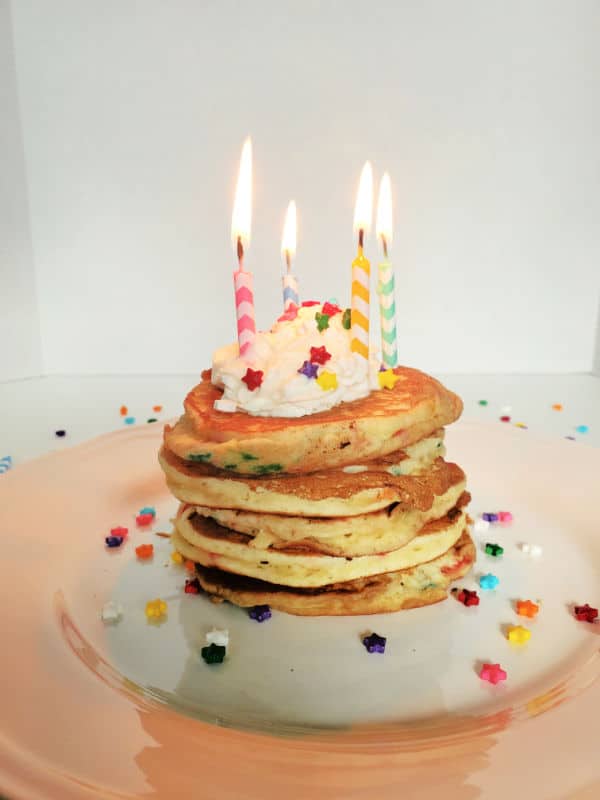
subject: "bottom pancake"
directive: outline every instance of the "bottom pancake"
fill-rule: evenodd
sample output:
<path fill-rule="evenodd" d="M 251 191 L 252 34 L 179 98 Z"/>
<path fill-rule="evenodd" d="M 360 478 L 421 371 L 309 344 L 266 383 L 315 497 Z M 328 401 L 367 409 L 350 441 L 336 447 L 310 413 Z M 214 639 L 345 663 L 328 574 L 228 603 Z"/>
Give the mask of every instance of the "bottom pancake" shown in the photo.
<path fill-rule="evenodd" d="M 267 604 L 277 610 L 300 616 L 331 616 L 385 613 L 433 604 L 447 598 L 449 583 L 465 575 L 470 569 L 475 559 L 475 548 L 466 528 L 460 538 L 448 551 L 432 561 L 407 569 L 312 589 L 292 588 L 234 574 L 196 564 L 197 577 L 203 589 L 211 595 L 225 599 L 234 604 L 243 607 Z"/>

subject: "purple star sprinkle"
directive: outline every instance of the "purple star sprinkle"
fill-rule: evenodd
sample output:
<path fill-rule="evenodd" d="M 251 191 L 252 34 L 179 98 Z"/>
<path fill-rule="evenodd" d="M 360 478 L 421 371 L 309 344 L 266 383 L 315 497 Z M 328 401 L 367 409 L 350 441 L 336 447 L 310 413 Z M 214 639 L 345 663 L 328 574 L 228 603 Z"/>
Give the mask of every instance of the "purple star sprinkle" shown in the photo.
<path fill-rule="evenodd" d="M 297 371 L 301 374 L 304 374 L 307 378 L 312 379 L 316 378 L 318 370 L 318 365 L 313 363 L 309 361 L 304 361 L 303 366 Z"/>
<path fill-rule="evenodd" d="M 497 513 L 483 513 L 482 515 L 482 519 L 488 522 L 497 522 L 499 518 Z"/>
<path fill-rule="evenodd" d="M 257 622 L 261 623 L 272 617 L 272 613 L 270 607 L 267 605 L 258 605 L 249 609 L 249 617 Z"/>
<path fill-rule="evenodd" d="M 362 639 L 363 644 L 369 653 L 385 653 L 386 637 L 382 637 L 376 634 L 377 633 L 372 633 Z"/>

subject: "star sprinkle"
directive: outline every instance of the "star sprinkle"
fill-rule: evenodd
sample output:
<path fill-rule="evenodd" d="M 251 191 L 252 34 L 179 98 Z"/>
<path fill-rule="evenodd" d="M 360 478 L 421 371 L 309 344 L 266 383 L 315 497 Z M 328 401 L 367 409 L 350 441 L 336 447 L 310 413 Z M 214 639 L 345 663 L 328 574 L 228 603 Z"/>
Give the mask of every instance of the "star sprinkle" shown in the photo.
<path fill-rule="evenodd" d="M 386 637 L 379 636 L 375 632 L 362 638 L 362 642 L 366 649 L 370 653 L 385 653 Z"/>
<path fill-rule="evenodd" d="M 305 375 L 308 379 L 314 379 L 317 377 L 318 369 L 318 365 L 314 364 L 309 361 L 304 361 L 302 368 L 298 369 L 298 373 Z"/>
<path fill-rule="evenodd" d="M 139 511 L 139 515 L 151 515 L 153 518 L 156 517 L 156 511 L 154 507 L 148 507 L 148 506 L 143 508 Z"/>
<path fill-rule="evenodd" d="M 511 421 L 509 420 L 511 419 L 509 415 L 504 415 L 500 416 L 499 420 L 506 423 Z"/>
<path fill-rule="evenodd" d="M 154 549 L 152 544 L 143 544 L 135 548 L 136 557 L 140 560 L 147 560 L 153 557 L 154 553 Z"/>
<path fill-rule="evenodd" d="M 505 511 L 499 511 L 498 514 L 498 518 L 499 522 L 504 523 L 509 523 L 513 521 L 513 516 L 511 512 Z"/>
<path fill-rule="evenodd" d="M 576 426 L 575 430 L 577 433 L 581 433 L 583 434 L 588 432 L 589 431 L 589 427 L 590 426 L 583 424 Z"/>
<path fill-rule="evenodd" d="M 156 405 L 152 407 L 152 409 L 155 413 L 159 413 L 163 410 L 163 406 L 161 405 Z"/>
<path fill-rule="evenodd" d="M 120 408 L 120 415 L 124 417 L 128 415 L 128 410 L 127 406 L 123 405 Z"/>
<path fill-rule="evenodd" d="M 319 385 L 323 391 L 335 390 L 338 386 L 338 383 L 336 374 L 331 372 L 323 371 L 316 379 L 316 381 Z"/>
<path fill-rule="evenodd" d="M 292 321 L 296 319 L 298 314 L 298 307 L 292 303 L 289 307 L 277 320 L 279 322 L 288 321 Z"/>
<path fill-rule="evenodd" d="M 482 519 L 488 522 L 497 522 L 499 518 L 497 513 L 486 512 L 481 515 Z"/>
<path fill-rule="evenodd" d="M 311 300 L 313 301 L 303 301 L 301 304 L 302 307 L 310 307 L 320 305 L 320 302 L 315 300 Z"/>
<path fill-rule="evenodd" d="M 537 544 L 532 544 L 525 542 L 520 545 L 520 548 L 523 553 L 532 557 L 537 558 L 541 556 L 543 552 L 543 548 Z"/>
<path fill-rule="evenodd" d="M 507 638 L 511 643 L 522 644 L 526 643 L 531 637 L 531 631 L 523 626 L 509 626 L 507 630 Z"/>
<path fill-rule="evenodd" d="M 253 370 L 248 366 L 246 373 L 242 379 L 243 382 L 245 382 L 249 390 L 253 391 L 260 387 L 263 381 L 264 373 L 260 370 Z"/>
<path fill-rule="evenodd" d="M 479 400 L 479 405 L 483 406 L 487 406 L 488 405 L 488 401 L 486 400 Z"/>
<path fill-rule="evenodd" d="M 226 647 L 211 643 L 211 644 L 201 649 L 201 655 L 203 660 L 208 664 L 219 664 L 223 662 L 226 654 Z"/>
<path fill-rule="evenodd" d="M 347 307 L 343 313 L 342 320 L 342 325 L 345 330 L 350 330 L 351 326 L 351 309 Z"/>
<path fill-rule="evenodd" d="M 476 591 L 471 591 L 467 589 L 462 589 L 458 595 L 457 594 L 457 599 L 466 606 L 474 606 L 479 605 L 480 599 Z"/>
<path fill-rule="evenodd" d="M 66 430 L 62 429 L 60 429 L 55 431 L 55 436 L 59 438 L 62 438 L 66 436 Z"/>
<path fill-rule="evenodd" d="M 138 527 L 146 527 L 152 524 L 154 520 L 154 515 L 149 513 L 141 513 L 136 516 L 136 523 Z"/>
<path fill-rule="evenodd" d="M 155 423 L 159 420 L 156 418 L 148 418 L 147 420 L 147 424 Z"/>
<path fill-rule="evenodd" d="M 120 526 L 116 526 L 110 530 L 110 535 L 115 537 L 119 537 L 123 540 L 128 534 L 128 528 Z"/>
<path fill-rule="evenodd" d="M 327 301 L 329 302 L 325 302 L 322 308 L 322 313 L 330 317 L 331 317 L 341 312 L 341 308 L 335 303 Z"/>
<path fill-rule="evenodd" d="M 499 584 L 499 579 L 494 574 L 489 573 L 480 577 L 479 582 L 480 587 L 485 590 L 492 590 L 496 588 Z"/>
<path fill-rule="evenodd" d="M 186 580 L 185 583 L 184 593 L 189 594 L 193 594 L 195 595 L 201 593 L 201 587 L 198 578 L 193 578 L 195 579 Z"/>
<path fill-rule="evenodd" d="M 535 618 L 539 611 L 539 605 L 529 600 L 519 600 L 516 604 L 516 613 L 520 616 L 531 618 Z"/>
<path fill-rule="evenodd" d="M 556 403 L 552 405 L 552 409 L 556 411 L 562 411 L 563 409 L 563 405 L 560 403 Z"/>
<path fill-rule="evenodd" d="M 178 565 L 182 565 L 184 560 L 183 556 L 177 551 L 173 551 L 171 554 L 171 558 L 172 562 L 178 564 Z"/>
<path fill-rule="evenodd" d="M 260 623 L 261 623 L 271 618 L 272 614 L 270 607 L 267 605 L 258 605 L 249 609 L 248 614 L 250 618 Z"/>
<path fill-rule="evenodd" d="M 501 668 L 500 664 L 492 664 L 484 663 L 479 674 L 480 679 L 487 681 L 494 685 L 498 684 L 501 681 L 507 680 L 507 672 Z"/>
<path fill-rule="evenodd" d="M 395 374 L 392 369 L 387 369 L 378 373 L 378 379 L 380 388 L 393 389 L 395 385 L 401 378 Z"/>
<path fill-rule="evenodd" d="M 154 620 L 159 619 L 166 615 L 168 610 L 168 606 L 166 602 L 160 598 L 157 598 L 146 603 L 145 611 L 146 617 L 150 620 Z"/>
<path fill-rule="evenodd" d="M 310 347 L 310 361 L 315 364 L 324 365 L 327 361 L 331 359 L 331 354 L 327 351 L 325 345 L 320 347 Z"/>
<path fill-rule="evenodd" d="M 123 616 L 123 608 L 121 604 L 111 600 L 104 605 L 101 611 L 101 619 L 106 624 L 114 624 L 120 621 Z"/>
<path fill-rule="evenodd" d="M 136 420 L 135 417 L 131 416 L 129 416 L 124 418 L 124 423 L 127 425 L 131 425 L 135 424 Z"/>
<path fill-rule="evenodd" d="M 485 553 L 494 557 L 501 556 L 504 552 L 504 548 L 497 544 L 491 543 L 485 543 Z"/>
<path fill-rule="evenodd" d="M 590 606 L 586 603 L 585 605 L 581 606 L 574 606 L 574 616 L 580 621 L 585 621 L 591 623 L 595 621 L 598 616 L 598 609 Z"/>
<path fill-rule="evenodd" d="M 315 317 L 317 324 L 318 331 L 322 332 L 328 328 L 329 328 L 329 323 L 330 315 L 319 312 L 316 312 Z"/>
<path fill-rule="evenodd" d="M 123 538 L 116 536 L 109 536 L 105 538 L 105 543 L 108 548 L 115 548 L 120 547 L 123 543 Z"/>
<path fill-rule="evenodd" d="M 213 644 L 224 647 L 227 647 L 229 643 L 229 634 L 228 630 L 224 629 L 217 629 L 213 628 L 212 630 L 206 633 L 206 641 L 208 645 Z"/>
<path fill-rule="evenodd" d="M 475 522 L 474 527 L 475 532 L 485 532 L 489 529 L 490 525 L 489 521 L 480 518 Z"/>

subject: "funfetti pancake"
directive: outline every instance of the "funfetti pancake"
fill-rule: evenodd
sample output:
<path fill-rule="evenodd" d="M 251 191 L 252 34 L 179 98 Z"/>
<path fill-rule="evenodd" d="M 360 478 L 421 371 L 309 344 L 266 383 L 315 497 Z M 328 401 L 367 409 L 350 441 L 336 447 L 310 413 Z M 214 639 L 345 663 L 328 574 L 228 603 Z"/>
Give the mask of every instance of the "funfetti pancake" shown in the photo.
<path fill-rule="evenodd" d="M 450 584 L 468 573 L 475 559 L 475 546 L 465 529 L 458 541 L 447 551 L 434 560 L 408 569 L 313 589 L 304 589 L 272 584 L 263 581 L 196 564 L 196 573 L 200 584 L 207 593 L 243 607 L 267 605 L 274 609 L 296 615 L 307 616 L 332 616 L 373 614 L 391 612 L 433 604 L 445 599 Z"/>
<path fill-rule="evenodd" d="M 245 412 L 225 413 L 214 409 L 214 403 L 222 397 L 222 391 L 211 383 L 207 373 L 200 384 L 190 392 L 185 401 L 185 414 L 174 427 L 165 427 L 164 447 L 183 460 L 207 464 L 241 474 L 257 476 L 268 474 L 309 472 L 355 464 L 400 450 L 429 436 L 440 428 L 456 420 L 462 411 L 462 401 L 436 380 L 414 369 L 399 367 L 393 371 L 398 379 L 393 388 L 374 390 L 368 396 L 349 402 L 344 402 L 325 411 L 295 418 L 255 416 Z"/>
<path fill-rule="evenodd" d="M 317 472 L 306 475 L 254 478 L 226 473 L 204 464 L 191 464 L 182 461 L 163 449 L 159 457 L 170 491 L 182 502 L 218 508 L 228 508 L 295 516 L 337 517 L 358 515 L 376 511 L 398 502 L 408 509 L 428 510 L 432 506 L 435 496 L 442 494 L 465 477 L 459 466 L 438 458 L 430 468 L 414 475 L 395 475 L 388 472 L 385 462 L 370 462 L 369 469 L 363 472 L 348 473 L 341 469 Z"/>
<path fill-rule="evenodd" d="M 249 546 L 248 537 L 221 527 L 209 519 L 189 512 L 177 518 L 171 544 L 186 558 L 203 565 L 262 579 L 271 583 L 300 587 L 314 587 L 408 568 L 435 559 L 455 544 L 465 527 L 466 521 L 464 513 L 460 511 L 451 519 L 445 518 L 428 523 L 414 539 L 404 546 L 389 552 L 355 557 L 337 557 L 316 553 L 266 549 L 262 550 Z"/>
<path fill-rule="evenodd" d="M 464 490 L 466 482 L 460 481 L 444 493 L 435 497 L 433 505 L 426 511 L 412 509 L 406 510 L 399 504 L 368 514 L 337 518 L 295 517 L 227 509 L 218 509 L 201 506 L 191 506 L 194 513 L 213 519 L 218 525 L 251 537 L 250 547 L 294 550 L 300 553 L 304 550 L 337 556 L 356 556 L 374 554 L 396 549 L 411 541 L 428 522 L 444 516 L 455 508 L 463 508 L 469 503 L 470 495 Z M 189 507 L 182 505 L 181 511 L 186 514 Z"/>

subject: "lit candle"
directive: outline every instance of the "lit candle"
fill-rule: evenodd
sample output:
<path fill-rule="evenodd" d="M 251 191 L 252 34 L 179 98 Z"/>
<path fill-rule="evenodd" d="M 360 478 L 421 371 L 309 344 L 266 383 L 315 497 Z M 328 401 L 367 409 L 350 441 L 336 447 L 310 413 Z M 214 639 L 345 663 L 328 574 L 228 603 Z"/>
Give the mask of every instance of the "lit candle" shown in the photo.
<path fill-rule="evenodd" d="M 232 238 L 234 247 L 238 260 L 238 270 L 234 272 L 234 284 L 239 350 L 242 358 L 249 361 L 251 354 L 251 349 L 256 333 L 253 288 L 253 277 L 251 273 L 244 270 L 244 255 L 250 240 L 251 218 L 252 153 L 251 141 L 248 137 L 244 144 L 241 158 L 232 217 Z"/>
<path fill-rule="evenodd" d="M 397 342 L 394 271 L 392 266 L 388 259 L 388 247 L 392 239 L 392 208 L 391 185 L 389 174 L 385 173 L 381 180 L 379 193 L 376 226 L 376 236 L 381 239 L 384 257 L 378 268 L 378 286 L 381 332 L 382 362 L 386 369 L 395 367 L 397 363 Z"/>
<path fill-rule="evenodd" d="M 369 338 L 370 264 L 363 254 L 364 236 L 370 229 L 372 214 L 373 177 L 370 163 L 366 161 L 361 174 L 354 215 L 354 229 L 358 236 L 358 254 L 352 265 L 351 331 L 352 329 L 351 350 L 358 353 L 367 360 L 369 356 Z"/>
<path fill-rule="evenodd" d="M 291 263 L 296 250 L 296 205 L 294 201 L 290 201 L 285 219 L 282 241 L 282 252 L 286 267 L 286 272 L 283 277 L 283 289 L 284 311 L 288 311 L 291 306 L 299 307 L 299 303 L 298 282 L 295 276 L 291 273 Z"/>

